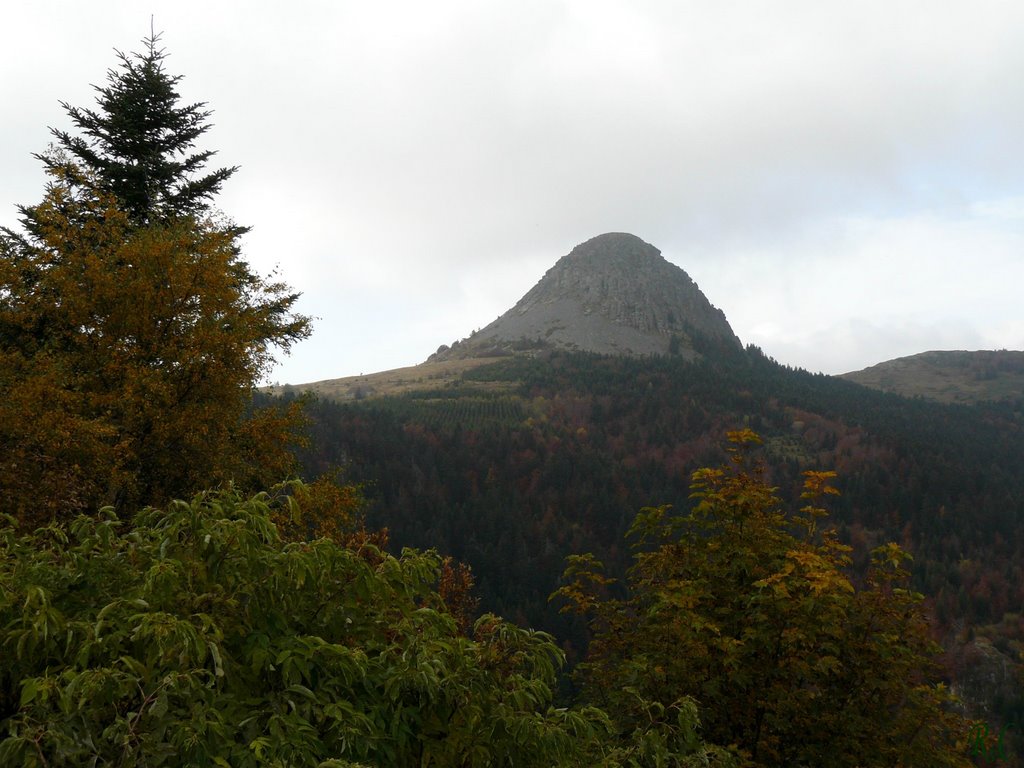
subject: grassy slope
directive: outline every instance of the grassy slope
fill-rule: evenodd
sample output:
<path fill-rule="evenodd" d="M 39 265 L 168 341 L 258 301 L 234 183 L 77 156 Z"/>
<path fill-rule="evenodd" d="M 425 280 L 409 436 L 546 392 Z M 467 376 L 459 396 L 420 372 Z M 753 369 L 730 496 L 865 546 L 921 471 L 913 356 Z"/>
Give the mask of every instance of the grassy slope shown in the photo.
<path fill-rule="evenodd" d="M 311 391 L 321 397 L 341 402 L 365 398 L 405 394 L 421 390 L 434 390 L 462 382 L 463 374 L 478 367 L 499 361 L 503 358 L 484 357 L 424 363 L 419 365 L 362 375 L 325 380 L 307 384 L 266 387 L 264 391 L 278 395 L 289 391 L 298 392 Z M 479 382 L 480 388 L 501 389 L 498 382 Z"/>
<path fill-rule="evenodd" d="M 910 397 L 918 396 L 941 402 L 970 404 L 988 400 L 994 401 L 1024 397 L 1024 351 L 932 351 L 888 361 L 859 371 L 843 374 L 842 378 L 873 388 Z"/>

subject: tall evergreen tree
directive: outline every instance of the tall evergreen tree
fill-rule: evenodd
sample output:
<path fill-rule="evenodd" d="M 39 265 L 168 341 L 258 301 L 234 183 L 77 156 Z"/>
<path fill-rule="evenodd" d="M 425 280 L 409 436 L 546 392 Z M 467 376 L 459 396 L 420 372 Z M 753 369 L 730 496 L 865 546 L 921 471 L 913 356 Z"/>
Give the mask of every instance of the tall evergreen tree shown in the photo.
<path fill-rule="evenodd" d="M 211 212 L 211 199 L 235 168 L 199 175 L 212 152 L 192 152 L 195 141 L 209 128 L 203 103 L 181 106 L 175 87 L 180 78 L 167 75 L 153 35 L 142 54 L 123 56 L 99 92 L 98 111 L 65 108 L 81 135 L 53 130 L 58 144 L 40 156 L 50 179 L 43 202 L 21 207 L 23 231 L 0 233 L 0 455 L 0 487 L 7 507 L 27 524 L 108 503 L 120 506 L 160 502 L 221 481 L 268 483 L 264 468 L 286 472 L 289 420 L 269 411 L 246 417 L 253 389 L 272 364 L 274 349 L 287 349 L 309 334 L 309 319 L 293 311 L 298 296 L 283 283 L 258 276 L 241 257 L 239 238 L 245 231 Z"/>
<path fill-rule="evenodd" d="M 192 152 L 195 142 L 211 128 L 205 102 L 182 105 L 176 88 L 182 77 L 169 75 L 164 68 L 165 51 L 157 48 L 159 34 L 144 40 L 145 53 L 128 55 L 117 51 L 121 67 L 108 71 L 106 87 L 97 86 L 99 111 L 80 109 L 61 102 L 79 134 L 51 128 L 59 151 L 35 155 L 51 169 L 66 167 L 70 161 L 94 175 L 99 189 L 112 195 L 133 223 L 140 225 L 161 222 L 185 215 L 203 215 L 222 184 L 236 172 L 238 167 L 220 168 L 205 175 L 197 175 L 216 152 L 210 150 Z M 22 210 L 34 220 L 31 208 Z"/>

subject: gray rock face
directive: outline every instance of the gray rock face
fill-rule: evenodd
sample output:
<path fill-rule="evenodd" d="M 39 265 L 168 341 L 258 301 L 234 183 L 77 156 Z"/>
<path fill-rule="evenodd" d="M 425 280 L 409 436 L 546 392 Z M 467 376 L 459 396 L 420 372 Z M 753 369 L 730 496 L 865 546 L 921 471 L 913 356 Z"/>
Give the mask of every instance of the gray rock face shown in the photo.
<path fill-rule="evenodd" d="M 677 354 L 687 357 L 695 356 L 693 334 L 742 347 L 721 311 L 713 307 L 685 271 L 663 259 L 658 249 L 628 233 L 608 233 L 584 242 L 560 259 L 514 307 L 478 333 L 430 359 L 475 356 L 546 347 L 626 355 Z"/>

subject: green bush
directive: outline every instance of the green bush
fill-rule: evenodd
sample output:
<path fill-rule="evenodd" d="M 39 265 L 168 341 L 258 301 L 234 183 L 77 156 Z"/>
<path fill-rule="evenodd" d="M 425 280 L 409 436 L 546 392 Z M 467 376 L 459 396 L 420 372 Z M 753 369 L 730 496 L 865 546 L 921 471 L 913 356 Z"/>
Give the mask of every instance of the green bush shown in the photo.
<path fill-rule="evenodd" d="M 549 637 L 484 615 L 470 637 L 461 636 L 435 590 L 442 561 L 434 554 L 406 550 L 396 559 L 368 545 L 350 549 L 328 540 L 285 544 L 271 521 L 271 508 L 288 497 L 262 494 L 246 500 L 228 490 L 141 511 L 129 527 L 108 511 L 98 518 L 80 517 L 68 527 L 53 526 L 20 536 L 11 517 L 0 532 L 0 760 L 3 766 L 102 765 L 342 766 L 364 764 L 393 766 L 580 765 L 607 731 L 607 718 L 597 710 L 565 710 L 552 707 L 552 688 L 563 656 Z"/>

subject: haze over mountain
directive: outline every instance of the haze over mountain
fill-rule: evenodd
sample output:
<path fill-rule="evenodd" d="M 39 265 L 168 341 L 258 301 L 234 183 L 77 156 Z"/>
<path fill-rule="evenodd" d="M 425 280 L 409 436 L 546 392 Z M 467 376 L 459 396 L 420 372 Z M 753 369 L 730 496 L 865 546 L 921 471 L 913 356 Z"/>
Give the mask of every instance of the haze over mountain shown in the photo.
<path fill-rule="evenodd" d="M 689 360 L 698 356 L 696 335 L 742 348 L 721 310 L 712 305 L 684 270 L 664 259 L 658 249 L 629 233 L 608 233 L 590 239 L 563 256 L 515 306 L 486 327 L 450 347 L 442 346 L 430 361 L 492 356 L 541 347 L 636 356 L 655 354 L 677 354 Z"/>

